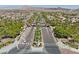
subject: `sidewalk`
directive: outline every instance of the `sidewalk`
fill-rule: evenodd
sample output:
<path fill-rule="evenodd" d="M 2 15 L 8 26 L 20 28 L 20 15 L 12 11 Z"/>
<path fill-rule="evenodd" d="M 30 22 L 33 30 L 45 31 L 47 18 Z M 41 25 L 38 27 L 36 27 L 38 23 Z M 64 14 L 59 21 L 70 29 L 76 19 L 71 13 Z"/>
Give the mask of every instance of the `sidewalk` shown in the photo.
<path fill-rule="evenodd" d="M 79 53 L 79 49 L 77 49 L 70 47 L 69 46 L 64 44 L 60 41 L 56 44 L 59 46 L 60 50 L 63 50 L 61 52 L 65 53 L 63 52 L 70 53 L 68 52 L 69 50 L 71 54 L 72 53 L 74 52 L 75 53 Z"/>
<path fill-rule="evenodd" d="M 4 46 L 4 47 L 0 49 L 0 54 L 9 52 L 10 50 L 16 47 L 17 43 L 17 41 L 14 42 L 14 43 L 7 46 Z"/>
<path fill-rule="evenodd" d="M 53 33 L 52 34 L 52 35 L 54 38 L 57 44 L 57 45 L 60 49 L 61 53 L 79 53 L 79 49 L 76 49 L 64 44 L 60 41 L 56 40 L 56 38 L 55 38 Z M 52 31 L 53 31 L 53 27 L 51 25 L 50 27 Z"/>

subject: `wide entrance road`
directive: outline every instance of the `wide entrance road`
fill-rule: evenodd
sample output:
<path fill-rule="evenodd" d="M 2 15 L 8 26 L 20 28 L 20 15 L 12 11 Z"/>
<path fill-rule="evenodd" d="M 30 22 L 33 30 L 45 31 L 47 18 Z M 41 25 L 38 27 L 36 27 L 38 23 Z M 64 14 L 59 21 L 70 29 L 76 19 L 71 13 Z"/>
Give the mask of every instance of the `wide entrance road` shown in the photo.
<path fill-rule="evenodd" d="M 60 54 L 60 51 L 57 45 L 56 44 L 56 43 L 52 35 L 52 33 L 49 27 L 42 27 L 42 32 L 44 43 L 44 51 L 45 49 L 47 53 L 50 54 Z"/>
<path fill-rule="evenodd" d="M 32 42 L 32 41 L 34 34 L 34 28 L 33 26 L 30 30 L 29 34 L 25 37 L 25 39 L 20 40 L 22 41 L 18 44 L 19 48 L 18 50 L 17 47 L 16 47 L 7 53 L 10 54 L 23 54 L 28 53 L 26 52 L 30 49 Z M 24 42 L 23 40 L 24 40 L 26 41 Z"/>

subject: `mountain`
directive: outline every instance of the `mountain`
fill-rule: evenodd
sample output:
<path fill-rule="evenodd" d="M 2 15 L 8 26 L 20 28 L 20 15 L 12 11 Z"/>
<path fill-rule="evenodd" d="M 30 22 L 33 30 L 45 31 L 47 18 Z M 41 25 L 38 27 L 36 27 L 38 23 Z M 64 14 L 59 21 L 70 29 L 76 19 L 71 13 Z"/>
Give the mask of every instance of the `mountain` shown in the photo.
<path fill-rule="evenodd" d="M 51 8 L 39 7 L 34 7 L 30 5 L 0 5 L 0 9 L 17 9 L 21 10 L 19 9 L 23 10 L 27 10 L 38 11 L 64 11 L 68 10 L 67 11 L 71 9 L 65 8 L 57 7 L 59 8 L 55 7 L 57 8 Z"/>

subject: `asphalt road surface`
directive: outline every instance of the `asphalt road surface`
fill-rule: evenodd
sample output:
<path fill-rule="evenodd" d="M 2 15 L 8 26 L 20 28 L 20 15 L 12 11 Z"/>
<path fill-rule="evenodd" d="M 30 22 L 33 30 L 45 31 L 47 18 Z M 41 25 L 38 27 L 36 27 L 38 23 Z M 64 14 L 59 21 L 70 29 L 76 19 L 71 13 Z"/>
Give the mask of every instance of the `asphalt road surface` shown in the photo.
<path fill-rule="evenodd" d="M 44 43 L 44 50 L 46 50 L 48 54 L 60 54 L 60 51 L 57 45 L 56 44 L 56 43 L 52 35 L 52 33 L 49 27 L 42 27 L 42 32 Z"/>
<path fill-rule="evenodd" d="M 23 40 L 22 41 L 19 45 L 21 47 L 23 48 L 16 49 L 18 48 L 16 47 L 7 53 L 10 54 L 19 54 L 19 53 L 21 54 L 28 53 L 26 52 L 30 49 L 33 37 L 34 33 L 33 29 L 34 30 L 33 26 L 29 33 L 27 37 L 26 35 L 26 40 L 25 38 L 26 42 L 25 41 L 23 45 L 22 43 L 23 43 Z M 22 46 L 24 45 L 24 47 Z M 27 45 L 27 43 L 28 43 L 28 44 Z"/>

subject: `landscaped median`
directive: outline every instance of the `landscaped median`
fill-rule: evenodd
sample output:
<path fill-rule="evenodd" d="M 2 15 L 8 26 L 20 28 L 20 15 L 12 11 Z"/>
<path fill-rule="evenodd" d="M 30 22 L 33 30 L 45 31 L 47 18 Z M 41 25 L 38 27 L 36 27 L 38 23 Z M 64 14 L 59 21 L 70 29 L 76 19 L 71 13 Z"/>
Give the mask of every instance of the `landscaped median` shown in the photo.
<path fill-rule="evenodd" d="M 37 26 L 39 27 L 36 27 L 34 37 L 32 45 L 32 47 L 43 47 L 43 42 L 41 33 L 42 31 L 41 32 L 41 27 Z"/>

